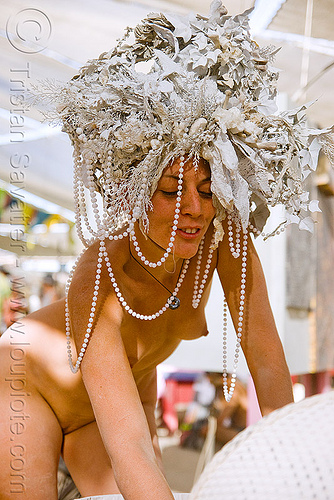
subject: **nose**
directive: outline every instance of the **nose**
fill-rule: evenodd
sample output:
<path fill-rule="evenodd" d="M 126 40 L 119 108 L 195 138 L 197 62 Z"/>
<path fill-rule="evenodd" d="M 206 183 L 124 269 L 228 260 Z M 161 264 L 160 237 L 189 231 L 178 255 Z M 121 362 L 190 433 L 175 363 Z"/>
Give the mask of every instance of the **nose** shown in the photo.
<path fill-rule="evenodd" d="M 202 202 L 199 194 L 197 189 L 188 189 L 182 193 L 180 211 L 182 215 L 186 215 L 195 218 L 199 217 L 202 213 Z"/>

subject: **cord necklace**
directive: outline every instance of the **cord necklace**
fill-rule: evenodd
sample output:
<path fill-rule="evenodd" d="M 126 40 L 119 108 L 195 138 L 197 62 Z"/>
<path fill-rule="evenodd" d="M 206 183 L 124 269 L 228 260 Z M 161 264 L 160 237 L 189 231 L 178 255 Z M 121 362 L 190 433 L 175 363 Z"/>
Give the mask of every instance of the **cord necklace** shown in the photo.
<path fill-rule="evenodd" d="M 129 244 L 129 248 L 130 254 L 134 261 L 138 264 L 156 281 L 166 290 L 169 292 L 170 296 L 169 301 L 168 299 L 169 304 L 169 308 L 173 310 L 177 309 L 180 305 L 180 299 L 174 295 L 173 294 L 160 280 L 156 277 L 139 261 L 135 258 L 131 251 L 131 248 Z M 178 277 L 178 281 L 181 275 L 183 268 L 184 262 L 184 258 L 183 260 L 180 271 Z"/>

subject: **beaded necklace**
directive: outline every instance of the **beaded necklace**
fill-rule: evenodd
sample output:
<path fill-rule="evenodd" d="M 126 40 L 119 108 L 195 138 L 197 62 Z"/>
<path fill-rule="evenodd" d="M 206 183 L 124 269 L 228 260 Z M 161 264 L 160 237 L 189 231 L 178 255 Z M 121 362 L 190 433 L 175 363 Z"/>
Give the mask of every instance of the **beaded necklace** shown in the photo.
<path fill-rule="evenodd" d="M 150 315 L 144 315 L 133 310 L 127 303 L 122 294 L 116 281 L 105 245 L 105 241 L 103 239 L 100 243 L 92 302 L 88 323 L 83 343 L 79 353 L 75 365 L 73 362 L 71 348 L 70 317 L 68 303 L 68 294 L 69 288 L 76 266 L 79 261 L 82 253 L 78 258 L 70 274 L 66 288 L 65 311 L 67 346 L 68 359 L 71 370 L 74 374 L 78 371 L 90 339 L 94 320 L 100 284 L 101 269 L 103 261 L 105 262 L 114 291 L 120 303 L 126 312 L 135 318 L 140 320 L 149 321 L 156 319 L 164 313 L 168 308 L 173 309 L 175 308 L 174 304 L 179 302 L 177 295 L 183 282 L 189 266 L 190 261 L 187 259 L 182 266 L 176 286 L 173 292 L 163 307 L 155 313 Z M 227 367 L 227 304 L 226 299 L 224 296 L 223 324 L 223 390 L 224 396 L 227 401 L 231 400 L 234 391 L 242 334 L 245 297 L 248 232 L 245 231 L 243 238 L 241 284 L 237 333 L 233 369 L 230 387 L 228 387 L 227 378 L 228 374 Z M 210 269 L 213 255 L 213 245 L 211 244 L 209 251 L 206 265 L 200 285 L 198 287 L 204 243 L 204 237 L 199 246 L 194 284 L 194 289 L 192 303 L 193 309 L 197 308 L 200 302 Z M 234 252 L 233 258 L 240 258 L 240 236 L 237 229 L 235 246 L 239 251 Z M 230 248 L 234 247 L 232 232 L 232 217 L 229 226 L 229 240 Z M 117 238 L 123 237 L 128 234 L 125 232 Z M 213 236 L 211 243 L 215 240 Z M 239 233 L 241 229 L 239 226 Z"/>

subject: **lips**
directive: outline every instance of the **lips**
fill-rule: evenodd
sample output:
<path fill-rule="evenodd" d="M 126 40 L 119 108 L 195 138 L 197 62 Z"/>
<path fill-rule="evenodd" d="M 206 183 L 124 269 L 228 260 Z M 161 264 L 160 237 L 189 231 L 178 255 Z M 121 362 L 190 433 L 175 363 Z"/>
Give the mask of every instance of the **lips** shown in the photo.
<path fill-rule="evenodd" d="M 196 238 L 200 232 L 200 228 L 196 227 L 197 228 L 186 227 L 184 228 L 179 228 L 177 229 L 177 233 L 181 236 L 188 239 Z"/>

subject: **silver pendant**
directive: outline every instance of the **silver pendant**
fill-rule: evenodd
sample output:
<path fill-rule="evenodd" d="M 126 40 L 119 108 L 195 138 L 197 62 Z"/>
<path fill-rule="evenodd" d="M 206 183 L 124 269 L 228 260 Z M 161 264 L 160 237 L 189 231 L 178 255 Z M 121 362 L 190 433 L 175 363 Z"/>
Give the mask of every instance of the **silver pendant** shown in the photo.
<path fill-rule="evenodd" d="M 169 308 L 173 310 L 177 309 L 180 305 L 180 301 L 177 297 L 173 296 L 172 295 L 169 299 Z"/>

